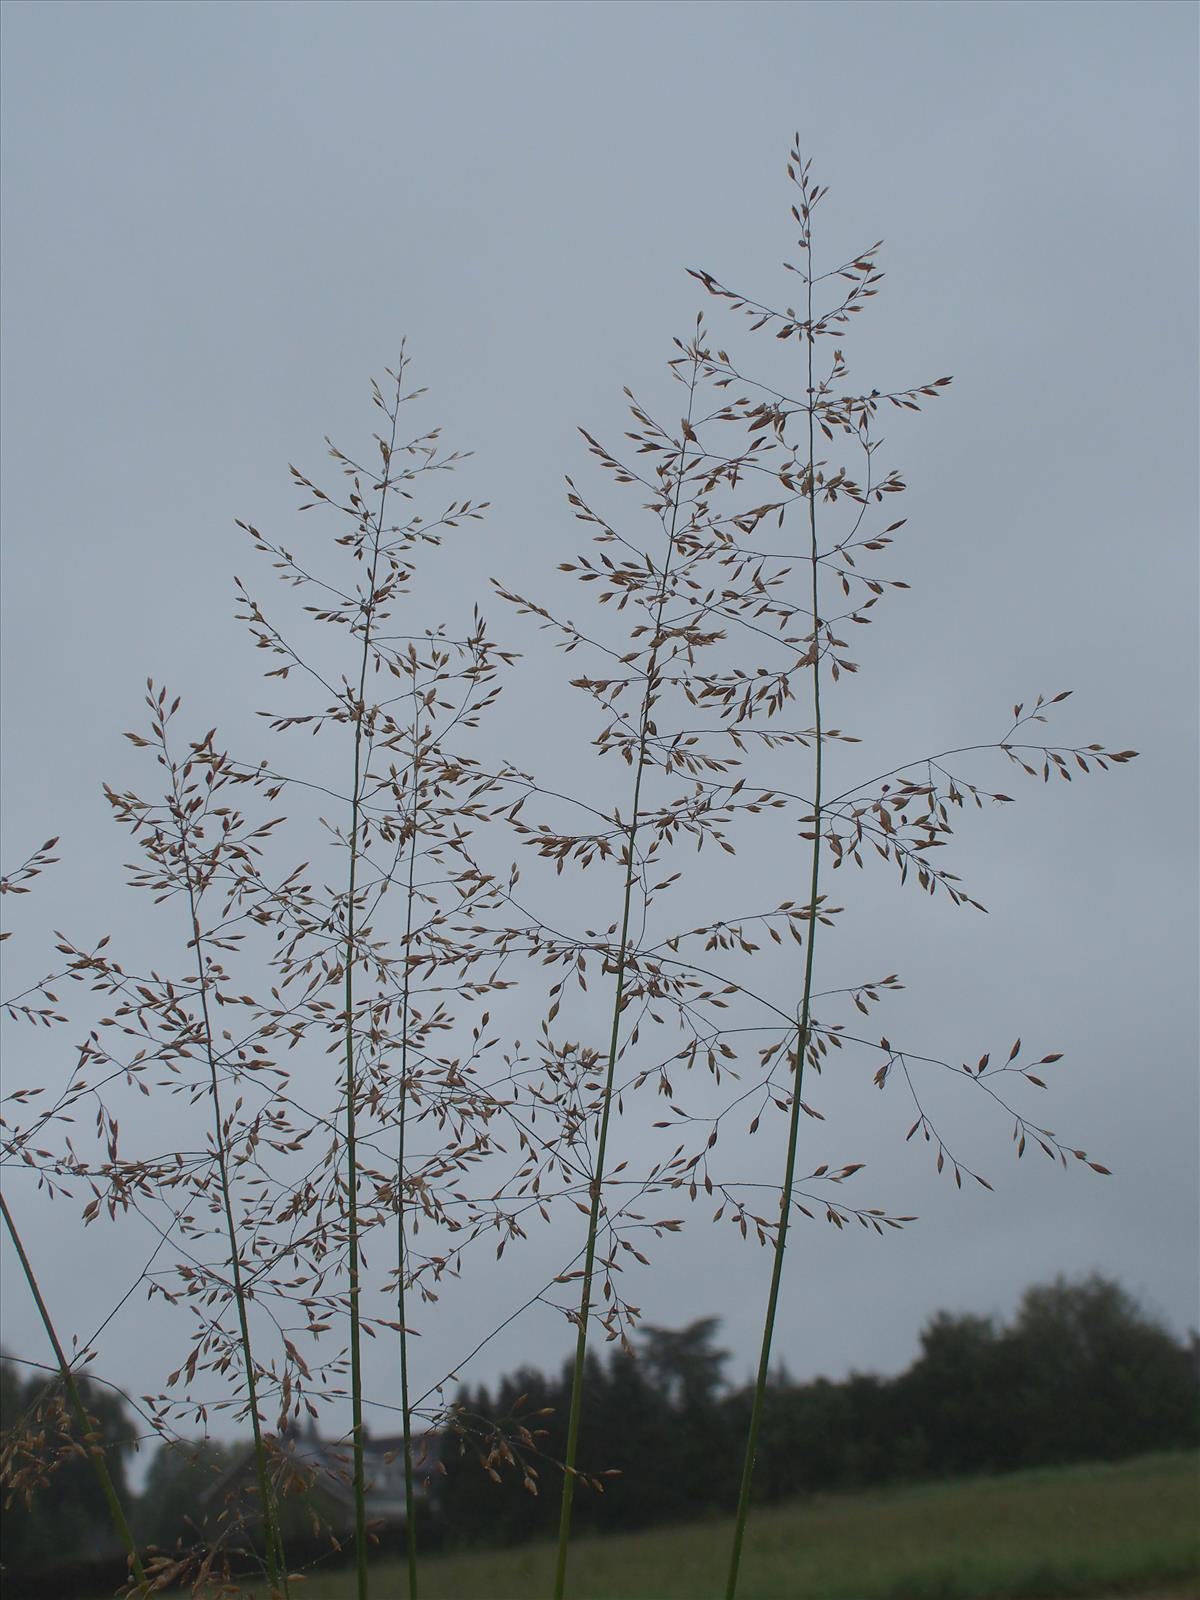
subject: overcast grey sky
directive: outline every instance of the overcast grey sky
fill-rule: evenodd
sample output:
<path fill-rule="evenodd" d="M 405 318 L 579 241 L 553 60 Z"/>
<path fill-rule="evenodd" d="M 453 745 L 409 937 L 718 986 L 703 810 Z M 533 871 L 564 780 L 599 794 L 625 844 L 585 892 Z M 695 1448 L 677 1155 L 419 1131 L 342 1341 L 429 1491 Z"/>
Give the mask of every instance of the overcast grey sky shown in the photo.
<path fill-rule="evenodd" d="M 286 538 L 295 514 L 286 463 L 320 467 L 325 433 L 349 444 L 368 430 L 367 380 L 392 362 L 403 334 L 451 445 L 476 451 L 457 486 L 495 506 L 464 570 L 536 588 L 579 543 L 561 480 L 591 474 L 576 426 L 613 438 L 624 426 L 621 385 L 674 406 L 662 364 L 703 307 L 715 331 L 744 340 L 683 270 L 691 265 L 783 302 L 792 231 L 783 161 L 794 129 L 829 194 L 828 258 L 884 238 L 885 285 L 852 340 L 855 382 L 884 390 L 953 372 L 956 385 L 925 416 L 896 427 L 887 454 L 907 475 L 911 537 L 895 569 L 914 589 L 879 621 L 837 719 L 894 759 L 1003 732 L 1012 701 L 1073 687 L 1056 727 L 1064 741 L 1140 749 L 1138 763 L 1087 783 L 1014 789 L 1019 804 L 967 827 L 955 863 L 992 916 L 969 918 L 880 882 L 850 924 L 846 977 L 899 971 L 909 988 L 880 1014 L 882 1028 L 955 1058 L 1023 1036 L 1066 1054 L 1043 1118 L 1114 1170 L 1111 1179 L 1012 1161 L 1007 1125 L 963 1114 L 962 1137 L 998 1192 L 955 1195 L 893 1125 L 836 1157 L 869 1160 L 860 1199 L 922 1220 L 883 1241 L 814 1225 L 794 1233 L 778 1352 L 795 1375 L 903 1368 L 934 1309 L 1009 1313 L 1026 1284 L 1096 1269 L 1116 1277 L 1182 1335 L 1197 1312 L 1196 759 L 1196 8 L 1190 4 L 289 4 L 8 3 L 4 6 L 3 777 L 4 865 L 56 832 L 65 862 L 15 911 L 8 994 L 36 970 L 46 928 L 135 936 L 142 907 L 120 887 L 127 851 L 99 791 L 137 771 L 124 741 L 151 673 L 234 740 L 249 728 L 259 666 L 232 617 L 232 578 L 250 565 L 236 516 Z M 719 1313 L 738 1379 L 750 1370 L 769 1262 L 697 1221 L 629 1293 L 661 1325 Z M 48 1207 L 18 1171 L 5 1184 L 65 1332 L 88 1332 L 124 1289 L 147 1238 L 82 1230 L 69 1202 Z M 562 1251 L 556 1238 L 462 1284 L 422 1329 L 420 1385 L 537 1287 Z M 509 689 L 514 761 L 558 760 L 528 703 L 566 665 L 492 600 L 494 631 L 530 658 Z M 137 1393 L 157 1386 L 178 1352 L 134 1299 L 101 1338 L 99 1370 Z M 560 1319 L 538 1308 L 492 1344 L 467 1376 L 560 1360 L 569 1339 Z M 4 1345 L 43 1360 L 44 1345 L 5 1245 Z M 28 1040 L 9 1032 L 5 1086 L 29 1080 Z M 368 1383 L 388 1392 L 382 1355 Z"/>

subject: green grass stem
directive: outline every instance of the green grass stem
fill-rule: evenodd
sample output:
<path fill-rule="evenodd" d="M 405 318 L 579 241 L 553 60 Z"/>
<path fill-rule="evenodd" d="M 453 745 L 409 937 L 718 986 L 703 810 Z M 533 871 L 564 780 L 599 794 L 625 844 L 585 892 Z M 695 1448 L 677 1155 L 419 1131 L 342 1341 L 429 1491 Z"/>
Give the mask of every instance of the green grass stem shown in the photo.
<path fill-rule="evenodd" d="M 374 521 L 372 548 L 367 580 L 367 596 L 362 607 L 362 645 L 357 694 L 353 710 L 353 770 L 344 971 L 347 1216 L 349 1315 L 356 1567 L 358 1600 L 368 1600 L 369 1584 L 365 1492 L 365 1444 L 362 1397 L 360 1248 L 357 1199 L 358 1173 L 356 1117 L 357 1085 L 354 1009 L 354 969 L 356 958 L 356 901 L 361 819 L 360 814 L 363 771 L 365 693 L 371 648 L 371 632 L 377 600 L 376 586 L 392 451 L 395 445 L 399 404 L 399 383 L 397 379 L 397 401 L 391 413 L 391 435 L 385 456 L 378 511 Z"/>
<path fill-rule="evenodd" d="M 397 1203 L 398 1249 L 397 1318 L 400 1325 L 399 1341 L 400 1389 L 403 1429 L 406 1555 L 409 1600 L 418 1600 L 418 1583 L 412 1431 L 408 1357 L 407 1290 L 408 1260 L 405 1218 L 406 1135 L 408 1100 L 408 1044 L 411 972 L 410 962 L 413 914 L 416 852 L 418 835 L 417 817 L 419 729 L 417 697 L 414 687 L 414 752 L 412 786 L 413 811 L 407 877 L 406 921 L 404 950 L 405 960 L 402 994 L 401 1065 L 398 1112 Z"/>
<path fill-rule="evenodd" d="M 811 663 L 815 744 L 812 840 L 809 881 L 808 924 L 802 997 L 799 1010 L 786 1159 L 767 1305 L 729 1558 L 726 1600 L 735 1600 L 752 1489 L 757 1447 L 767 1386 L 790 1218 L 798 1147 L 804 1070 L 809 1037 L 820 880 L 823 764 L 823 736 L 820 661 L 819 550 L 817 545 L 812 321 L 813 315 L 811 232 L 806 228 L 804 245 L 807 265 L 807 372 L 808 468 L 807 497 L 809 518 L 812 625 Z"/>
<path fill-rule="evenodd" d="M 213 1049 L 209 999 L 209 980 L 205 963 L 196 884 L 188 837 L 187 808 L 179 789 L 175 767 L 170 763 L 192 934 L 192 945 L 196 952 L 197 982 L 204 1029 L 205 1058 L 209 1073 L 214 1141 L 233 1290 L 238 1316 L 239 1332 L 263 1528 L 264 1554 L 273 1594 L 289 1595 L 286 1563 L 274 1489 L 270 1478 L 258 1404 L 257 1382 L 248 1317 L 246 1289 L 243 1280 L 226 1144 L 227 1133 L 222 1112 L 216 1056 Z"/>
<path fill-rule="evenodd" d="M 636 871 L 635 855 L 642 787 L 647 761 L 647 743 L 655 696 L 662 621 L 667 599 L 667 586 L 672 566 L 686 462 L 686 434 L 690 433 L 699 358 L 694 352 L 686 427 L 674 493 L 660 598 L 656 612 L 640 720 L 631 813 L 626 840 L 626 866 L 615 989 L 595 1164 L 590 1189 L 590 1203 L 575 1351 L 553 1592 L 554 1600 L 564 1600 L 582 1404 L 584 1373 L 605 1162 L 627 966 L 627 944 Z"/>

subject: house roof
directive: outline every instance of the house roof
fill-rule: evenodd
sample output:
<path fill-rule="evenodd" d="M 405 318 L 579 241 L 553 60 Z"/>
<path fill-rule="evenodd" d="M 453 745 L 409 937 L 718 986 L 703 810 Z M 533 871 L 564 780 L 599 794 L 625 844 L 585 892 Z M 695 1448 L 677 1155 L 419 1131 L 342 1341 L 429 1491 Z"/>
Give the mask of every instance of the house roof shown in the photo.
<path fill-rule="evenodd" d="M 313 1429 L 304 1433 L 297 1431 L 275 1437 L 275 1446 L 311 1476 L 312 1486 L 341 1506 L 353 1507 L 353 1450 L 350 1438 L 322 1440 Z M 366 1508 L 369 1519 L 402 1520 L 405 1513 L 405 1466 L 403 1434 L 368 1436 L 363 1443 Z M 413 1434 L 414 1493 L 423 1499 L 428 1493 L 428 1480 L 438 1460 L 438 1433 L 430 1431 Z M 204 1496 L 206 1503 L 227 1499 L 231 1488 L 250 1479 L 254 1469 L 254 1450 L 248 1446 Z"/>

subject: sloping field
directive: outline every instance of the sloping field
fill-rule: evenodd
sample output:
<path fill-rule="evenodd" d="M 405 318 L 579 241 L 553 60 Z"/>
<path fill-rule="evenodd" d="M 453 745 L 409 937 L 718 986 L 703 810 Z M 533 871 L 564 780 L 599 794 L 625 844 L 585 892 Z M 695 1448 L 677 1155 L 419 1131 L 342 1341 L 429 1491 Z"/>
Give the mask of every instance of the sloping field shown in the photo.
<path fill-rule="evenodd" d="M 1116 1594 L 1159 1600 L 1200 1599 L 1200 1456 L 1174 1453 L 1130 1461 L 826 1497 L 755 1513 L 748 1536 L 738 1600 L 1085 1600 Z M 729 1528 L 723 1521 L 612 1538 L 581 1540 L 572 1550 L 569 1592 L 573 1600 L 714 1600 L 722 1594 Z M 550 1592 L 553 1558 L 549 1545 L 441 1558 L 422 1562 L 421 1600 L 538 1600 Z M 292 1591 L 299 1600 L 352 1600 L 354 1577 L 344 1570 L 309 1576 Z M 371 1593 L 392 1600 L 408 1595 L 402 1568 L 391 1564 L 374 1568 Z"/>

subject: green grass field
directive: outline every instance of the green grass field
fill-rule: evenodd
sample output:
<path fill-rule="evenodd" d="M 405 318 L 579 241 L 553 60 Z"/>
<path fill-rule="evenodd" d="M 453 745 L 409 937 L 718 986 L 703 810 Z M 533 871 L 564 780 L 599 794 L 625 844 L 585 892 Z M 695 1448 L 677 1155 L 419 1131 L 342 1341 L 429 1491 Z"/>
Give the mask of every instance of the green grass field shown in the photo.
<path fill-rule="evenodd" d="M 1028 1600 L 1115 1595 L 1200 1598 L 1200 1457 L 1173 1453 L 1120 1463 L 1022 1473 L 1001 1477 L 827 1496 L 754 1514 L 743 1564 L 740 1600 Z M 707 1600 L 722 1594 L 729 1524 L 712 1522 L 619 1537 L 580 1540 L 573 1550 L 569 1590 L 572 1600 Z M 553 1553 L 546 1544 L 505 1551 L 432 1558 L 422 1564 L 421 1600 L 536 1600 L 550 1592 Z M 292 1591 L 299 1600 L 352 1600 L 354 1575 L 344 1570 L 310 1575 Z M 401 1566 L 387 1563 L 373 1569 L 372 1595 L 400 1600 L 408 1594 Z"/>

